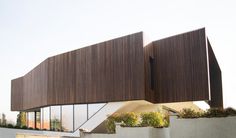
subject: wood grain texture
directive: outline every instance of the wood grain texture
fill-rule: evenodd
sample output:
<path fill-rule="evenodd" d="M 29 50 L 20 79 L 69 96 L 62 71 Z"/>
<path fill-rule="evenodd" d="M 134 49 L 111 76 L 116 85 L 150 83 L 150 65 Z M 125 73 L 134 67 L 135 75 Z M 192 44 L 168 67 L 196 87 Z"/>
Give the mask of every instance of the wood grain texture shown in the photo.
<path fill-rule="evenodd" d="M 11 81 L 11 110 L 17 111 L 16 110 L 24 108 L 23 107 L 23 93 L 22 95 L 23 89 L 23 77 L 22 77 L 15 79 Z"/>
<path fill-rule="evenodd" d="M 210 106 L 213 107 L 222 107 L 223 109 L 223 98 L 222 87 L 222 83 L 221 70 L 219 65 L 217 61 L 214 53 L 210 43 L 208 39 L 207 44 L 208 42 L 208 47 L 209 63 L 210 80 L 211 96 L 211 100 L 209 102 Z"/>
<path fill-rule="evenodd" d="M 23 77 L 24 84 L 22 94 L 23 92 L 23 110 L 30 109 L 34 107 L 45 106 L 47 105 L 47 100 L 48 88 L 47 90 L 48 82 L 48 60 L 45 60 L 45 61 L 41 63 Z"/>
<path fill-rule="evenodd" d="M 12 81 L 12 99 L 15 99 L 17 95 L 22 95 L 20 101 L 23 101 L 22 106 L 14 105 L 18 102 L 12 102 L 12 110 L 25 110 L 42 107 L 43 106 L 57 105 L 81 103 L 93 103 L 118 101 L 131 100 L 144 99 L 144 75 L 143 42 L 143 34 L 140 32 L 104 42 L 69 52 L 54 56 L 47 59 L 32 70 L 23 77 L 23 84 L 15 80 Z M 17 89 L 18 87 L 23 89 Z"/>
<path fill-rule="evenodd" d="M 209 100 L 211 95 L 211 99 L 210 103 L 212 107 L 223 107 L 221 72 L 210 44 L 206 39 L 205 28 L 178 35 L 155 41 L 143 47 L 143 33 L 141 32 L 103 42 L 48 58 L 24 76 L 18 79 L 12 80 L 11 107 L 13 111 L 27 110 L 46 106 L 57 105 L 74 104 L 95 103 L 134 100 L 146 100 L 155 103 L 164 103 L 175 102 Z M 207 57 L 209 54 L 209 75 L 208 70 Z M 211 94 L 209 91 L 209 86 L 211 89 Z"/>
<path fill-rule="evenodd" d="M 205 30 L 203 29 L 198 30 L 182 34 L 166 38 L 161 40 L 155 41 L 144 47 L 145 59 L 145 78 L 146 82 L 145 84 L 146 88 L 145 92 L 147 100 L 156 103 L 178 102 L 183 101 L 190 101 L 207 100 L 209 99 L 208 82 L 207 62 L 206 47 L 206 43 Z M 150 87 L 151 85 L 150 78 L 150 74 L 149 57 L 152 57 L 154 60 L 154 71 L 152 75 L 154 75 L 154 87 L 153 91 Z"/>
<path fill-rule="evenodd" d="M 97 44 L 90 47 L 83 48 L 76 51 L 76 97 L 75 102 L 98 102 L 117 101 L 141 99 L 144 99 L 144 80 L 143 49 L 142 34 L 138 33 L 140 34 L 132 35 Z"/>

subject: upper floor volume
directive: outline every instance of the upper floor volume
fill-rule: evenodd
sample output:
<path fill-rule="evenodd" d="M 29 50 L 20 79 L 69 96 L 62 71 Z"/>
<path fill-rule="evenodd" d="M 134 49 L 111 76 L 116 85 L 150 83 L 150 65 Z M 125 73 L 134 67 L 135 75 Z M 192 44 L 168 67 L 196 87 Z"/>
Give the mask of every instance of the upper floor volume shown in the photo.
<path fill-rule="evenodd" d="M 107 41 L 96 44 L 90 46 L 65 53 L 50 57 L 45 60 L 25 75 L 11 81 L 11 110 L 16 111 L 22 111 L 55 105 L 81 104 L 139 100 L 145 100 L 154 103 L 164 103 L 190 101 L 206 101 L 213 107 L 223 107 L 221 71 L 209 41 L 205 33 L 205 28 L 196 30 L 152 42 L 144 46 L 143 32 L 136 33 Z"/>

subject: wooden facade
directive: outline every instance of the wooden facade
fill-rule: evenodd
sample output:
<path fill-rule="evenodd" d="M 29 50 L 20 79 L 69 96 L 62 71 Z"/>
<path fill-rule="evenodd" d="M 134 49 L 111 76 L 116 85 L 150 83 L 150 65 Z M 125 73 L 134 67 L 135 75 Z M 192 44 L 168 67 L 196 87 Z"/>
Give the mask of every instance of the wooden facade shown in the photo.
<path fill-rule="evenodd" d="M 211 100 L 209 102 L 210 106 L 213 107 L 223 107 L 223 100 L 222 85 L 222 81 L 221 70 L 219 66 L 214 53 L 210 43 L 208 39 L 207 44 L 208 42 L 208 47 L 209 63 L 210 80 L 210 87 L 211 91 L 210 96 L 211 94 Z"/>
<path fill-rule="evenodd" d="M 51 105 L 55 105 L 87 103 L 94 103 L 116 101 L 135 100 L 144 99 L 145 94 L 144 91 L 144 81 L 143 36 L 142 32 L 130 35 L 111 40 L 76 50 L 51 57 L 47 59 L 24 76 L 18 79 L 12 80 L 12 85 L 11 98 L 12 102 L 11 106 L 11 110 L 15 111 L 32 109 Z"/>
<path fill-rule="evenodd" d="M 76 50 L 51 57 L 47 59 L 24 76 L 18 79 L 12 80 L 11 101 L 12 99 L 11 108 L 13 111 L 17 111 L 33 109 L 45 106 L 71 104 L 108 102 L 134 100 L 146 100 L 155 103 L 160 103 L 190 101 L 197 101 L 202 100 L 209 101 L 210 97 L 209 91 L 209 87 L 216 87 L 211 90 L 212 100 L 217 100 L 211 103 L 217 106 L 221 106 L 220 101 L 222 97 L 222 92 L 216 88 L 222 80 L 213 81 L 216 79 L 221 79 L 221 75 L 218 71 L 219 67 L 215 65 L 215 59 L 211 52 L 209 54 L 210 68 L 208 66 L 208 54 L 206 37 L 204 28 L 196 31 L 189 32 L 153 42 L 144 47 L 143 42 L 143 33 L 141 32 L 114 39 Z M 208 76 L 211 76 L 211 85 L 209 82 Z M 216 90 L 217 95 L 214 94 Z"/>
<path fill-rule="evenodd" d="M 151 43 L 144 48 L 145 54 L 145 60 L 146 82 L 146 99 L 155 103 L 181 102 L 182 101 L 190 101 L 209 100 L 209 94 L 207 62 L 206 39 L 205 30 L 203 29 L 198 30 L 182 34 L 155 41 Z M 150 66 L 150 60 L 153 60 L 152 66 Z M 151 75 L 154 79 L 150 79 Z M 153 85 L 151 89 L 151 82 L 152 84 Z"/>

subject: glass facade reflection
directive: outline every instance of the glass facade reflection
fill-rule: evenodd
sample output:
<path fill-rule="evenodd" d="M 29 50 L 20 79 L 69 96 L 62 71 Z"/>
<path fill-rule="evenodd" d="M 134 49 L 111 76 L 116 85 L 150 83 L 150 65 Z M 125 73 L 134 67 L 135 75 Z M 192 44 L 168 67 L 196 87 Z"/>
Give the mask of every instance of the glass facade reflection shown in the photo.
<path fill-rule="evenodd" d="M 88 104 L 88 118 L 92 117 L 95 113 L 105 105 L 104 103 L 99 103 L 101 104 Z"/>
<path fill-rule="evenodd" d="M 61 106 L 52 106 L 51 109 L 50 125 L 50 129 L 54 131 L 60 131 L 61 129 Z"/>
<path fill-rule="evenodd" d="M 35 125 L 37 126 L 34 126 L 38 129 L 41 129 L 41 115 L 40 117 L 41 113 L 39 112 L 35 112 L 36 121 Z"/>
<path fill-rule="evenodd" d="M 68 131 L 66 132 L 71 131 L 69 132 L 73 131 L 73 105 L 66 105 L 62 106 L 62 121 L 61 119 L 62 123 L 62 131 Z"/>
<path fill-rule="evenodd" d="M 87 107 L 88 109 L 87 104 L 83 104 L 81 105 L 74 105 L 74 127 L 75 129 L 80 127 L 83 123 L 87 121 L 88 117 L 87 112 L 88 114 Z"/>
<path fill-rule="evenodd" d="M 47 108 L 42 108 L 41 113 L 42 111 L 41 115 L 42 113 L 42 129 L 46 130 L 50 130 L 50 107 L 45 107 Z"/>
<path fill-rule="evenodd" d="M 35 128 L 35 112 L 28 112 L 28 127 L 31 128 Z"/>
<path fill-rule="evenodd" d="M 28 128 L 35 128 L 45 130 L 59 131 L 72 132 L 76 130 L 101 109 L 106 104 L 104 103 L 101 103 L 97 104 L 81 104 L 71 105 L 53 106 L 41 108 L 42 109 L 32 112 L 27 112 L 26 116 L 27 120 L 26 120 Z"/>

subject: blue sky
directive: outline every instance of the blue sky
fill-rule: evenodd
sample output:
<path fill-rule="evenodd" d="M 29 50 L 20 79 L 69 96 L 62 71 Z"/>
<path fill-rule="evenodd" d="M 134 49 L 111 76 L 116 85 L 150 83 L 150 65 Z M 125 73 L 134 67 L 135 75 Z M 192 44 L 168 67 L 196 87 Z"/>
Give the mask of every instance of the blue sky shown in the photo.
<path fill-rule="evenodd" d="M 172 0 L 116 0 L 24 0 L 0 0 L 0 61 L 1 65 L 0 72 L 0 112 L 5 112 L 10 119 L 14 118 L 15 114 L 10 112 L 10 81 L 15 78 L 24 75 L 35 66 L 48 57 L 60 53 L 86 46 L 91 44 L 132 33 L 142 31 L 149 36 L 150 40 L 160 39 L 172 35 L 192 30 L 206 26 L 207 33 L 221 68 L 223 77 L 224 104 L 227 108 L 229 106 L 236 107 L 236 92 L 235 94 L 236 86 L 236 62 L 234 61 L 236 58 L 236 15 L 236 2 L 228 0 L 221 1 L 219 0 L 180 0 L 176 1 Z"/>

